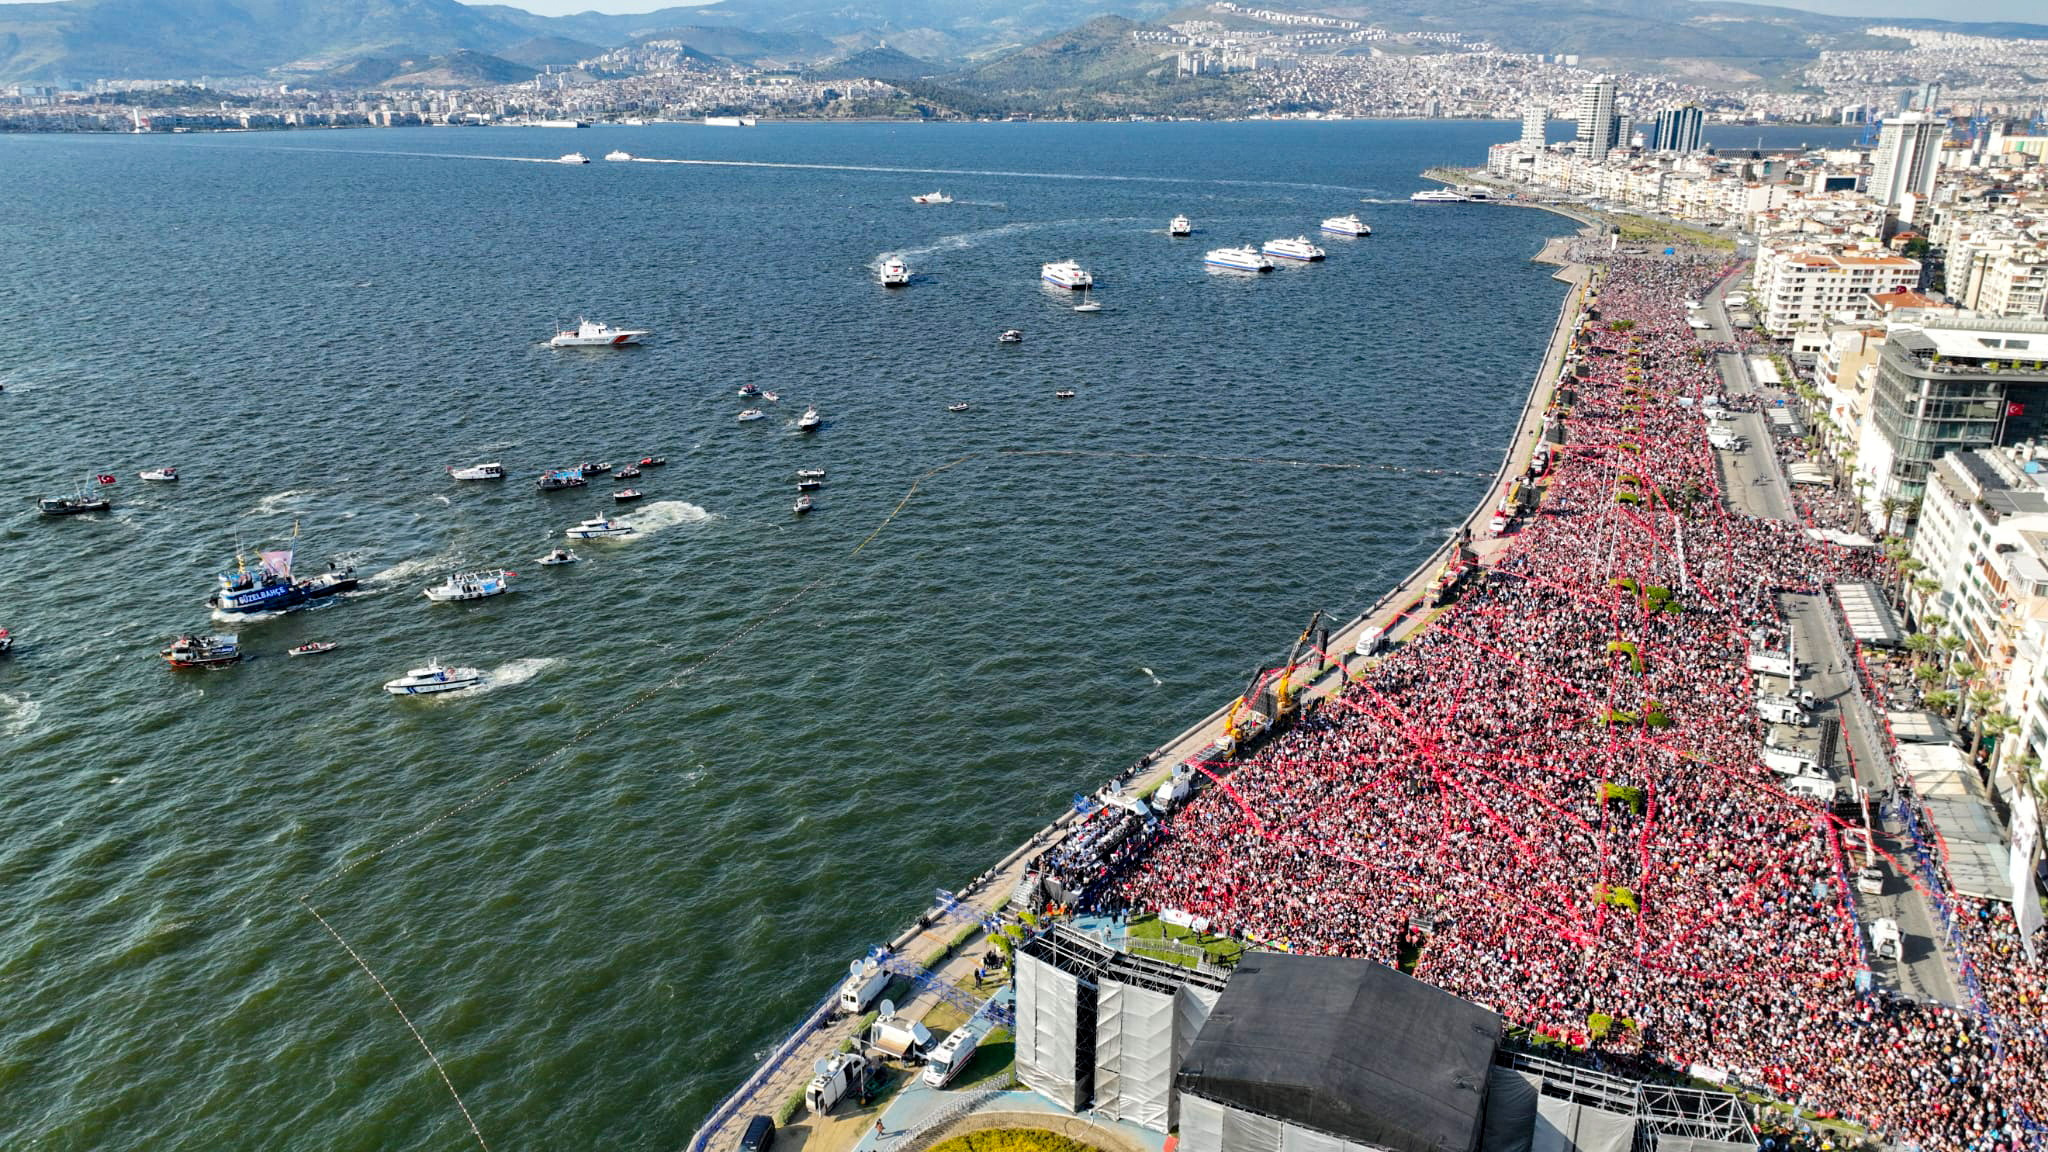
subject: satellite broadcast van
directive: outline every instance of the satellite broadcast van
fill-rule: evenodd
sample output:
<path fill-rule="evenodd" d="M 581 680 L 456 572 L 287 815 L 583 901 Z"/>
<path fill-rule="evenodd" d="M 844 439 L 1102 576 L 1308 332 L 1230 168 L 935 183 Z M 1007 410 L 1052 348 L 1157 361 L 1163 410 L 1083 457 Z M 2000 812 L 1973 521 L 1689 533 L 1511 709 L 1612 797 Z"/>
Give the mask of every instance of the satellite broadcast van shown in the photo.
<path fill-rule="evenodd" d="M 1756 706 L 1761 717 L 1767 722 L 1792 725 L 1803 727 L 1810 723 L 1810 716 L 1799 707 L 1798 703 L 1788 698 L 1776 697 L 1763 697 L 1758 700 Z"/>
<path fill-rule="evenodd" d="M 866 1059 L 856 1053 L 842 1053 L 816 1062 L 816 1075 L 806 1088 L 804 1099 L 807 1110 L 815 1115 L 826 1115 L 841 1101 L 850 1096 L 857 1096 L 866 1086 L 870 1067 Z"/>
<path fill-rule="evenodd" d="M 1837 797 L 1838 787 L 1833 780 L 1823 777 L 1808 775 L 1797 775 L 1785 781 L 1783 787 L 1788 794 L 1803 797 L 1824 804 L 1832 804 Z"/>
<path fill-rule="evenodd" d="M 1360 631 L 1354 649 L 1357 656 L 1369 657 L 1378 653 L 1385 644 L 1385 629 L 1377 626 L 1368 626 Z"/>
<path fill-rule="evenodd" d="M 848 1015 L 857 1015 L 866 1011 L 887 985 L 891 976 L 874 958 L 849 962 L 849 977 L 842 990 L 838 1005 L 839 1012 Z"/>
<path fill-rule="evenodd" d="M 1902 953 L 1902 939 L 1899 926 L 1895 920 L 1890 918 L 1880 918 L 1872 923 L 1870 930 L 1873 951 L 1878 957 L 1893 960 L 1899 959 Z"/>

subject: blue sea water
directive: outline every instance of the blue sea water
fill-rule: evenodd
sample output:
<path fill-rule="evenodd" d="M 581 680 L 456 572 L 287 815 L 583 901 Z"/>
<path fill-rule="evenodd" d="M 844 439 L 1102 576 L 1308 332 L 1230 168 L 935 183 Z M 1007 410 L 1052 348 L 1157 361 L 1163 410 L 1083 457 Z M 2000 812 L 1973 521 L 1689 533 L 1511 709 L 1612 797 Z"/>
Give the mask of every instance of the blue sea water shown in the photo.
<path fill-rule="evenodd" d="M 446 1149 L 474 1141 L 418 1043 L 308 903 L 383 977 L 495 1147 L 672 1149 L 854 957 L 1098 783 L 1229 696 L 1319 609 L 1347 618 L 1410 570 L 1484 494 L 1563 295 L 1532 255 L 1567 222 L 1526 208 L 1407 204 L 1430 164 L 1476 162 L 1511 126 L 1456 123 L 1090 125 L 849 125 L 360 131 L 221 136 L 0 138 L 0 487 L 0 622 L 19 642 L 0 662 L 0 1148 Z M 236 629 L 253 658 L 226 673 L 171 673 L 154 653 L 180 631 L 217 628 L 201 600 L 238 550 L 277 545 L 296 529 L 302 568 L 346 556 L 368 579 L 344 604 Z M 534 566 L 576 520 L 610 509 L 607 486 L 543 495 L 529 481 L 542 468 L 655 454 L 633 541 L 578 544 L 579 566 Z M 1356 209 L 1377 234 L 1321 240 L 1329 260 L 1257 277 L 1204 271 L 1205 249 L 1299 234 Z M 433 657 L 494 671 L 492 690 L 429 702 L 388 699 L 378 685 Z M 579 314 L 656 330 L 645 348 L 551 351 L 545 336 Z M 113 514 L 52 523 L 30 501 L 102 472 L 120 476 Z M 429 605 L 421 589 L 468 566 L 515 568 L 514 594 L 475 605 Z M 1072 256 L 1096 274 L 1098 315 L 1039 283 L 1039 265 Z M 501 484 L 454 484 L 442 468 L 497 458 L 514 476 Z M 791 515 L 798 467 L 830 470 L 811 516 Z M 736 423 L 746 382 L 781 394 L 762 422 Z M 913 284 L 884 290 L 873 268 L 888 253 L 911 263 Z M 331 656 L 287 660 L 283 650 L 313 637 L 341 642 Z M 137 469 L 177 464 L 178 485 L 142 486 Z M 792 426 L 806 403 L 826 417 L 811 437 Z M 681 163 L 605 163 L 608 150 Z M 592 165 L 540 163 L 579 148 Z M 1200 231 L 1169 239 L 1176 212 Z"/>

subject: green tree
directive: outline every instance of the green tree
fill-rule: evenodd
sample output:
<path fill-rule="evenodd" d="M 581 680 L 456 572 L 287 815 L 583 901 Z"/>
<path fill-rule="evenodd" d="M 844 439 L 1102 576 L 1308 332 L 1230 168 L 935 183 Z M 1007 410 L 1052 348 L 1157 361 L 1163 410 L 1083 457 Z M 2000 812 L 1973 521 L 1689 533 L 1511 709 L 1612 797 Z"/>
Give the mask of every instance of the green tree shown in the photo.
<path fill-rule="evenodd" d="M 1973 763 L 1979 751 L 1985 732 L 1986 719 L 1993 714 L 1999 699 L 1997 693 L 1987 688 L 1977 687 L 1969 690 L 1964 698 L 1968 708 L 1972 737 L 1969 755 Z"/>
<path fill-rule="evenodd" d="M 1979 738 L 1989 736 L 2002 748 L 2004 737 L 2021 728 L 2020 721 L 2006 713 L 2000 712 L 1990 712 L 1981 718 L 1979 724 Z M 1973 747 L 1973 760 L 1976 753 Z"/>
<path fill-rule="evenodd" d="M 1912 656 L 1912 667 L 1916 675 L 1925 662 L 1926 658 L 1934 654 L 1938 648 L 1935 638 L 1927 632 L 1914 632 L 1905 639 L 1905 647 Z"/>
<path fill-rule="evenodd" d="M 1954 691 L 1944 689 L 1925 693 L 1922 698 L 1923 706 L 1932 711 L 1943 713 L 1948 713 L 1954 708 L 1958 698 Z"/>

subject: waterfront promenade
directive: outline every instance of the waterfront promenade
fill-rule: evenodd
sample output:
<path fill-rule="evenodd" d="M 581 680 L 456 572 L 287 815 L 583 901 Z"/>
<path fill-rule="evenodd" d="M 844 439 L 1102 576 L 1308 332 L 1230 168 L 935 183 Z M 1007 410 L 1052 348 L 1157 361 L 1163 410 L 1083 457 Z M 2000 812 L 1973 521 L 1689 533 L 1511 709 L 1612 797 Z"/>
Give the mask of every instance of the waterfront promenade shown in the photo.
<path fill-rule="evenodd" d="M 1545 352 L 1500 465 L 1484 496 L 1461 524 L 1446 529 L 1446 542 L 1372 605 L 1332 632 L 1326 653 L 1306 653 L 1296 675 L 1309 677 L 1301 700 L 1311 709 L 1341 691 L 1348 682 L 1357 638 L 1368 626 L 1384 629 L 1391 644 L 1401 642 L 1428 623 L 1421 601 L 1436 572 L 1454 555 L 1461 535 L 1472 539 L 1483 564 L 1500 551 L 1500 542 L 1485 538 L 1484 528 L 1510 479 L 1525 471 L 1540 437 L 1595 269 L 1570 260 L 1569 249 L 1591 233 L 1552 239 L 1534 259 L 1560 266 L 1555 278 L 1568 285 Z M 688 1145 L 688 1152 L 730 1152 L 737 1147 L 749 1116 L 774 1113 L 811 1079 L 815 1062 L 834 1053 L 852 1037 L 859 1019 L 832 1019 L 821 1003 L 733 1096 L 722 1102 Z M 1069 810 L 956 894 L 960 908 L 990 915 L 1007 903 L 1029 860 L 1058 843 L 1072 827 L 1075 814 Z M 1223 736 L 1235 702 L 1230 700 L 1154 750 L 1145 769 L 1124 783 L 1125 790 L 1147 795 L 1173 768 Z M 875 1110 L 841 1106 L 845 1116 L 823 1124 L 807 1122 L 783 1136 L 779 1148 L 842 1152 L 869 1131 Z M 937 904 L 887 944 L 893 954 L 919 960 L 943 951 L 963 925 Z M 969 981 L 985 939 L 976 936 L 933 967 L 934 983 L 956 985 Z M 929 989 L 899 1007 L 910 1018 L 920 1018 L 940 1001 Z"/>

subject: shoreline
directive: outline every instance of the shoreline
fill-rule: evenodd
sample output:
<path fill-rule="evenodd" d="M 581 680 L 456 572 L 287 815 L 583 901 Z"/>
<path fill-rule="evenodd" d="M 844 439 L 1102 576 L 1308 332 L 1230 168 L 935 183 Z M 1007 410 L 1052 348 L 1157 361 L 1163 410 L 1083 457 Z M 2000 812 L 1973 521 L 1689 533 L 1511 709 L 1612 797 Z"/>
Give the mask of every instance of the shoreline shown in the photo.
<path fill-rule="evenodd" d="M 1331 632 L 1328 654 L 1301 691 L 1303 714 L 1348 684 L 1350 663 L 1359 633 L 1371 625 L 1383 628 L 1388 643 L 1396 643 L 1427 627 L 1432 614 L 1418 612 L 1429 580 L 1455 552 L 1462 536 L 1471 539 L 1482 568 L 1490 559 L 1478 533 L 1511 475 L 1528 464 L 1559 382 L 1564 357 L 1579 320 L 1594 266 L 1569 261 L 1570 244 L 1593 234 L 1597 221 L 1541 204 L 1521 204 L 1555 212 L 1582 225 L 1576 236 L 1552 237 L 1530 262 L 1559 265 L 1551 278 L 1568 284 L 1548 341 L 1498 467 L 1472 512 L 1448 531 L 1442 543 L 1368 607 Z M 814 1060 L 835 1051 L 853 1034 L 858 1018 L 829 1021 L 841 981 L 834 980 L 826 993 L 737 1088 L 716 1104 L 685 1147 L 687 1152 L 725 1152 L 737 1146 L 747 1115 L 777 1115 L 784 1101 L 810 1079 Z M 943 904 L 934 904 L 886 944 L 890 956 L 929 957 L 936 984 L 953 985 L 967 977 L 981 932 L 965 930 Z M 986 917 L 1007 904 L 1028 858 L 1058 842 L 1078 817 L 1070 807 L 953 894 L 958 908 Z M 1123 770 L 1105 782 L 1131 795 L 1146 796 L 1182 762 L 1218 738 L 1237 704 L 1235 697 L 1157 747 L 1137 771 Z M 915 1019 L 937 1003 L 937 995 L 920 989 L 899 1010 Z M 807 1142 L 804 1152 L 834 1152 Z M 1452 183 L 1433 174 L 1444 169 L 1431 169 L 1424 178 Z"/>

